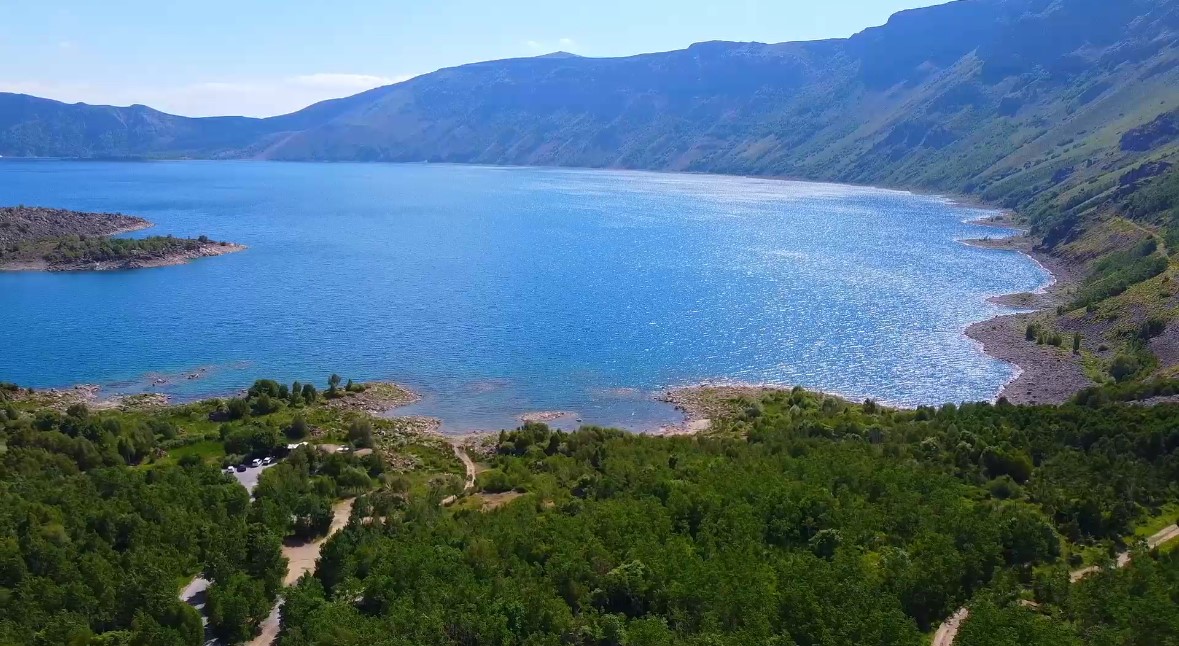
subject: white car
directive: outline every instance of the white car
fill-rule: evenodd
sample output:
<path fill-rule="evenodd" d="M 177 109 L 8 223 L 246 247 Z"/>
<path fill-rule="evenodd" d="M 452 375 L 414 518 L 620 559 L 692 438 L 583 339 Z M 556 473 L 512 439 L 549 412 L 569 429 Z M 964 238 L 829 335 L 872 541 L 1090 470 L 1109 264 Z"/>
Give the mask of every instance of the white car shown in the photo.
<path fill-rule="evenodd" d="M 250 466 L 256 468 L 261 466 L 262 464 L 262 460 L 258 459 L 253 459 Z"/>
<path fill-rule="evenodd" d="M 265 458 L 264 458 L 262 462 L 263 465 L 270 465 L 274 463 L 274 458 L 269 456 Z"/>
<path fill-rule="evenodd" d="M 225 467 L 224 472 L 228 474 L 233 474 L 235 470 L 233 466 L 229 466 Z"/>

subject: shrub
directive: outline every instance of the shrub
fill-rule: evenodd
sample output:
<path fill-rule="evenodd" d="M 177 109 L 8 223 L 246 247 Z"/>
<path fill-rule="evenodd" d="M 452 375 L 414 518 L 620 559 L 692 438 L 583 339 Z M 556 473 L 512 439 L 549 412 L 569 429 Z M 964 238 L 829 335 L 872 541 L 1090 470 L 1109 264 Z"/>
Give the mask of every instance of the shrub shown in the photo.
<path fill-rule="evenodd" d="M 303 414 L 299 413 L 294 416 L 291 423 L 286 429 L 286 437 L 297 440 L 306 437 L 308 433 L 308 426 L 305 418 Z"/>
<path fill-rule="evenodd" d="M 1137 356 L 1126 353 L 1121 353 L 1112 361 L 1109 371 L 1111 376 L 1119 383 L 1126 381 L 1133 377 L 1142 369 L 1142 365 Z"/>
<path fill-rule="evenodd" d="M 1137 335 L 1140 340 L 1147 341 L 1162 334 L 1166 326 L 1166 322 L 1162 319 L 1151 316 L 1141 324 Z"/>
<path fill-rule="evenodd" d="M 250 411 L 249 403 L 244 399 L 234 398 L 229 400 L 226 406 L 227 415 L 229 419 L 234 420 L 242 419 L 248 416 Z"/>
<path fill-rule="evenodd" d="M 349 427 L 347 436 L 350 443 L 357 447 L 364 448 L 372 448 L 373 444 L 373 432 L 371 423 L 366 420 L 356 420 L 351 423 Z"/>

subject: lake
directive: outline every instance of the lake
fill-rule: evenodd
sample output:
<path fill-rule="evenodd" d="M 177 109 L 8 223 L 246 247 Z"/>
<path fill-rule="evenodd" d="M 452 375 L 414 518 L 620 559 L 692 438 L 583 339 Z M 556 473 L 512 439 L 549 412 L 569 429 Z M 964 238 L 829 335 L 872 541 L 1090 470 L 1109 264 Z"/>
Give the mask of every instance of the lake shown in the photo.
<path fill-rule="evenodd" d="M 258 377 L 323 382 L 334 371 L 349 379 L 398 381 L 425 395 L 407 412 L 439 416 L 448 432 L 511 427 L 521 412 L 572 410 L 587 422 L 647 430 L 680 418 L 650 396 L 662 388 L 707 380 L 798 385 L 903 405 L 992 399 L 1017 369 L 987 356 L 962 333 L 967 325 L 1003 312 L 987 296 L 1039 288 L 1050 278 L 1040 266 L 1018 253 L 965 246 L 957 240 L 998 234 L 965 221 L 989 214 L 942 198 L 869 188 L 704 175 L 440 165 L 294 164 L 263 162 L 73 162 L 0 159 L 0 203 L 128 213 L 154 221 L 157 227 L 134 235 L 208 236 L 249 245 L 246 252 L 166 268 L 98 273 L 0 273 L 0 379 L 43 388 L 95 382 L 111 392 L 161 391 L 180 399 L 239 391 Z"/>

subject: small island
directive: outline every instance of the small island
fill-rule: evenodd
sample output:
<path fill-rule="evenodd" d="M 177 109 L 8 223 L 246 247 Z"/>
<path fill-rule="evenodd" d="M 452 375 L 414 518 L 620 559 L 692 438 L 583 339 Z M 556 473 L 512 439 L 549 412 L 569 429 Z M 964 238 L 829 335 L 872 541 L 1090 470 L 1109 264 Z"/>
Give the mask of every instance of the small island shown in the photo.
<path fill-rule="evenodd" d="M 0 208 L 0 270 L 15 271 L 97 271 L 146 268 L 182 264 L 198 258 L 222 255 L 244 250 L 245 246 L 227 242 L 214 241 L 203 235 L 197 238 L 180 238 L 169 235 L 140 238 L 113 238 L 118 234 L 150 228 L 154 224 L 142 218 L 116 213 L 91 213 L 49 208 L 17 206 Z"/>

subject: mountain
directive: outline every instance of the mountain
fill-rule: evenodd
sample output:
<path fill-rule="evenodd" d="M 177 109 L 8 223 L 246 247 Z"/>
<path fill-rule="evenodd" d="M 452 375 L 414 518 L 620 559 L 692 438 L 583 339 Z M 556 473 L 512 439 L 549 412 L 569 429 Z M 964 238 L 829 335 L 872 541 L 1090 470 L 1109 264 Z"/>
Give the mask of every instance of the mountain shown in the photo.
<path fill-rule="evenodd" d="M 1168 265 L 1165 245 L 1145 251 L 1143 236 L 1179 237 L 1179 216 L 1168 197 L 1179 149 L 1179 0 L 963 0 L 895 14 L 887 23 L 846 39 L 778 44 L 707 42 L 678 51 L 605 59 L 558 54 L 464 65 L 269 119 L 175 117 L 140 106 L 124 108 L 65 104 L 26 96 L 0 95 L 0 156 L 252 158 L 282 160 L 421 161 L 655 169 L 767 175 L 871 184 L 974 195 L 989 203 L 1019 209 L 1045 248 L 1076 265 L 1087 281 L 1072 307 L 1115 302 L 1132 285 L 1158 278 Z M 1149 306 L 1133 302 L 1135 325 L 1149 315 L 1169 321 L 1179 309 L 1150 298 Z M 1105 325 L 1094 334 L 1108 338 L 1116 326 Z M 1179 334 L 1175 331 L 1174 363 L 1179 366 Z M 1157 198 L 1135 197 L 1144 190 Z"/>
<path fill-rule="evenodd" d="M 780 175 L 976 193 L 1014 205 L 1051 177 L 1091 177 L 1075 167 L 1110 152 L 1118 158 L 1101 164 L 1131 162 L 1174 144 L 1174 133 L 1165 129 L 1124 149 L 1117 145 L 1123 135 L 1179 107 L 1179 3 L 1175 0 L 964 0 L 900 13 L 883 25 L 846 39 L 784 44 L 709 42 L 673 52 L 599 60 L 563 54 L 465 65 L 269 119 L 175 117 L 139 105 L 126 108 L 65 104 L 19 95 L 0 95 L 0 154 L 7 156 L 124 157 L 241 157 L 289 160 L 430 161 L 638 168 Z"/>

